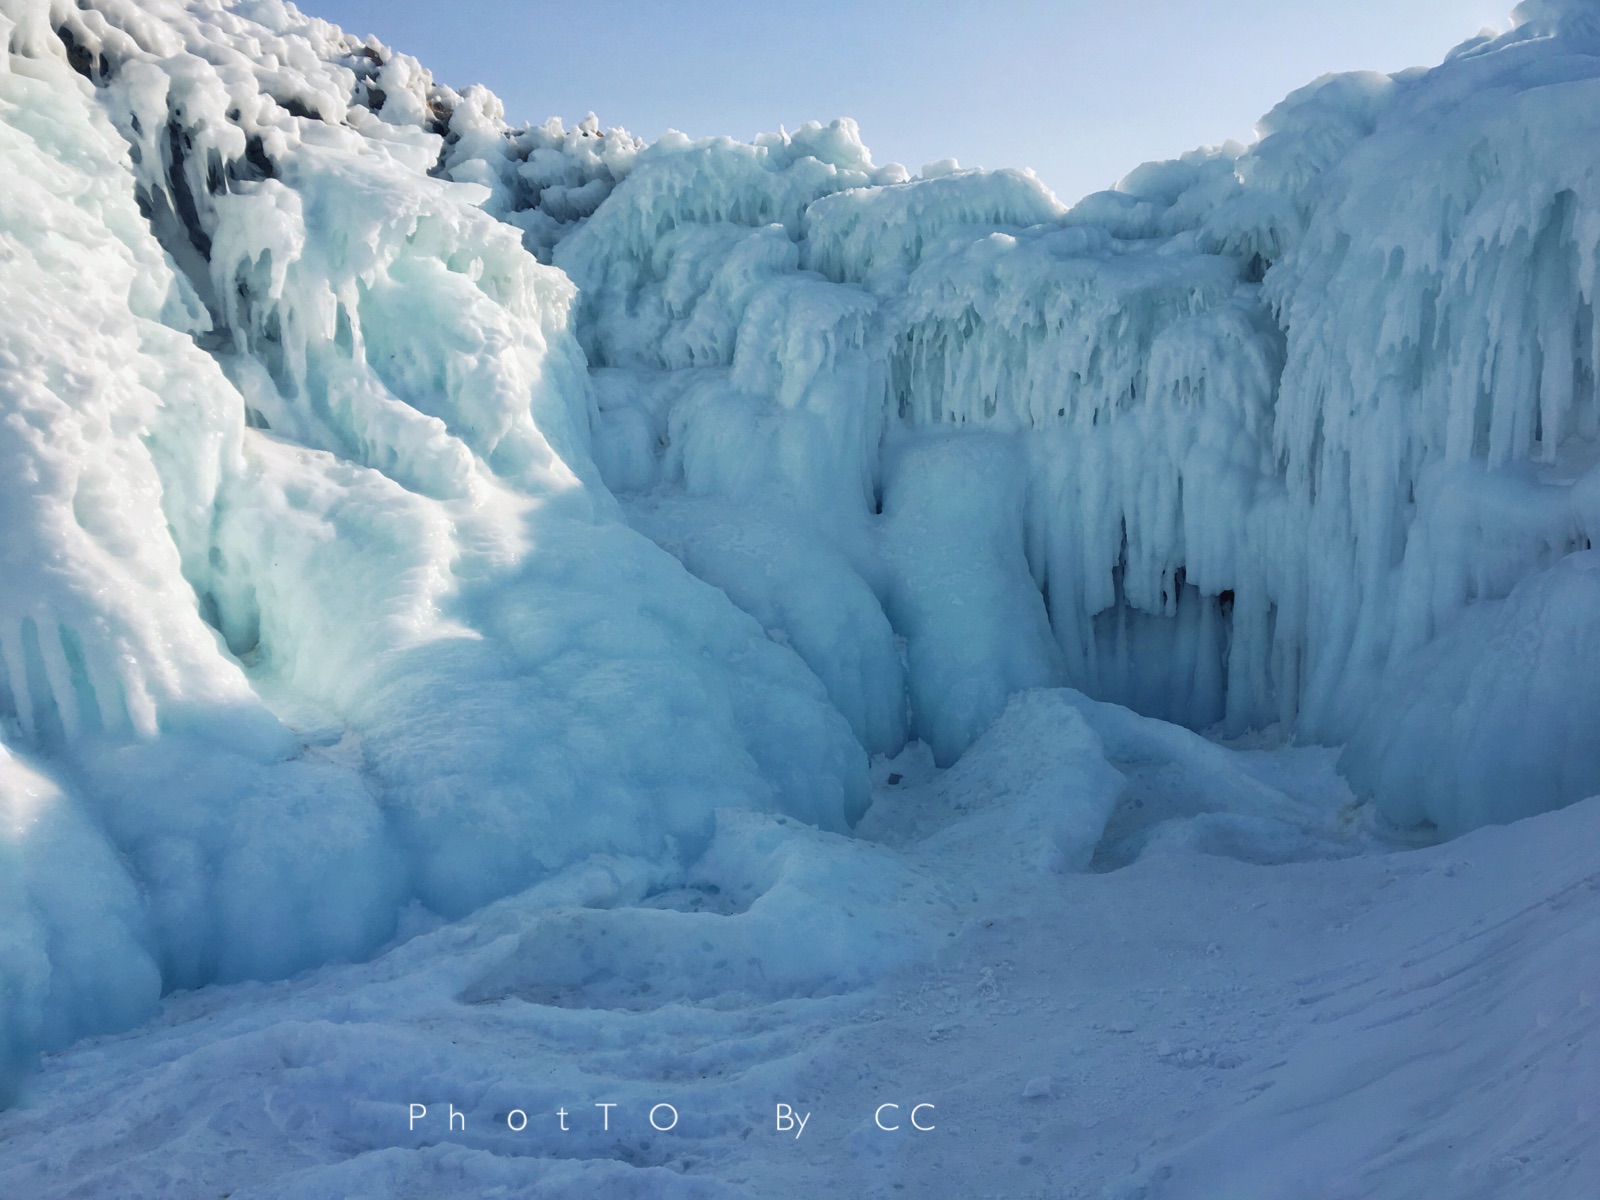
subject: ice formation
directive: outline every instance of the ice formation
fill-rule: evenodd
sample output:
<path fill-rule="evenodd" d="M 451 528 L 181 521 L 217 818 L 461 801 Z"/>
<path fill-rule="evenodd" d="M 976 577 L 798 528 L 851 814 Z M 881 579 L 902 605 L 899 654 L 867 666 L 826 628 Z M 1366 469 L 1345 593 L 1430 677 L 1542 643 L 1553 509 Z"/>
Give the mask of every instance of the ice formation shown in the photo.
<path fill-rule="evenodd" d="M 410 897 L 457 916 L 597 851 L 685 859 L 708 844 L 718 807 L 776 808 L 841 832 L 866 802 L 866 755 L 815 676 L 749 618 L 626 525 L 591 463 L 586 364 L 569 327 L 572 284 L 524 250 L 517 230 L 481 211 L 485 187 L 438 178 L 440 102 L 419 66 L 364 47 L 282 6 L 112 4 L 83 10 L 7 4 L 8 67 L 0 82 L 7 175 L 0 367 L 7 409 L 3 627 L 7 854 L 32 865 L 7 877 L 4 1044 L 44 1047 L 148 1013 L 162 988 L 288 972 L 381 945 Z"/>
<path fill-rule="evenodd" d="M 1468 43 L 1436 71 L 1326 77 L 1293 95 L 1261 121 L 1260 138 L 1146 166 L 1067 211 L 1024 174 L 966 172 L 878 185 L 847 124 L 754 145 L 665 141 L 643 152 L 609 201 L 554 252 L 581 290 L 579 333 L 605 379 L 596 425 L 602 471 L 624 493 L 664 489 L 807 512 L 847 541 L 863 521 L 884 541 L 883 563 L 866 568 L 899 632 L 919 598 L 953 605 L 949 564 L 918 565 L 895 551 L 894 465 L 931 437 L 985 435 L 1017 460 L 962 474 L 954 507 L 1016 506 L 990 543 L 1021 535 L 1032 582 L 990 570 L 987 585 L 1015 600 L 967 607 L 962 639 L 940 636 L 931 662 L 909 661 L 912 727 L 950 761 L 1018 687 L 1053 679 L 1187 725 L 1238 731 L 1277 722 L 1307 738 L 1344 739 L 1393 661 L 1424 643 L 1476 600 L 1502 597 L 1517 580 L 1588 544 L 1595 515 L 1574 484 L 1590 464 L 1596 429 L 1596 180 L 1592 162 L 1570 148 L 1591 143 L 1594 30 L 1584 5 L 1519 9 L 1522 24 L 1495 40 Z M 946 667 L 966 679 L 997 670 L 989 698 L 970 712 L 937 676 Z M 1025 652 L 1033 630 L 1030 595 L 1043 597 L 1056 647 Z M 973 642 L 1033 659 L 1020 676 Z"/>
<path fill-rule="evenodd" d="M 1600 551 L 1577 552 L 1519 582 L 1507 598 L 1476 603 L 1449 630 L 1396 664 L 1344 751 L 1345 771 L 1362 790 L 1388 798 L 1386 810 L 1393 820 L 1407 826 L 1431 822 L 1451 836 L 1484 824 L 1504 823 L 1600 793 L 1600 704 L 1594 684 L 1600 677 Z"/>
<path fill-rule="evenodd" d="M 1584 729 L 1594 714 L 1591 539 L 1600 519 L 1599 163 L 1575 149 L 1600 144 L 1600 24 L 1584 0 L 1524 3 L 1510 33 L 1468 41 L 1435 70 L 1318 79 L 1265 116 L 1257 139 L 1150 165 L 1068 209 L 1029 174 L 877 166 L 847 119 L 742 142 L 671 135 L 650 146 L 597 122 L 509 129 L 492 94 L 437 86 L 420 63 L 269 0 L 0 0 L 0 304 L 1 500 L 0 1055 L 6 1061 L 141 1017 L 164 989 L 289 972 L 377 949 L 410 901 L 453 918 L 599 856 L 689 870 L 769 812 L 843 835 L 867 806 L 870 760 L 918 740 L 946 767 L 981 739 L 1017 693 L 1063 685 L 1187 727 L 1345 741 L 1347 772 L 1395 822 L 1459 831 L 1577 800 L 1600 785 Z M 1037 798 L 1055 867 L 1082 867 L 1115 807 L 1116 788 L 1085 766 L 1095 803 L 1061 812 Z M 792 917 L 828 878 L 801 866 L 761 877 Z M 1491 772 L 1462 751 L 1486 729 L 1524 749 Z M 1053 736 L 1091 765 L 1099 752 L 1080 718 L 1056 715 Z M 1464 692 L 1483 727 L 1449 716 Z"/>

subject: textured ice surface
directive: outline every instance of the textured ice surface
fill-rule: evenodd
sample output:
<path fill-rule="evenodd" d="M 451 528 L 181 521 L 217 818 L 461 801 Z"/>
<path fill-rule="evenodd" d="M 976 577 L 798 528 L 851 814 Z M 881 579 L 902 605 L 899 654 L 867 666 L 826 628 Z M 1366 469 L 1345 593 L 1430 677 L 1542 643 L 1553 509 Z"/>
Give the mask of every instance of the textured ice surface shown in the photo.
<path fill-rule="evenodd" d="M 814 675 L 754 621 L 625 524 L 588 456 L 590 385 L 570 324 L 572 284 L 524 250 L 519 233 L 476 207 L 484 189 L 433 177 L 441 139 L 426 127 L 426 76 L 403 62 L 387 73 L 389 121 L 351 100 L 376 55 L 282 6 L 117 5 L 65 12 L 10 3 L 0 116 L 7 168 L 0 368 L 6 401 L 0 702 L 16 765 L 7 779 L 8 853 L 25 863 L 5 912 L 6 1044 L 22 1050 L 130 1021 L 167 988 L 285 973 L 376 949 L 410 898 L 457 916 L 596 852 L 681 862 L 706 846 L 718 807 L 776 809 L 840 832 L 866 803 L 866 754 Z"/>
<path fill-rule="evenodd" d="M 605 377 L 595 429 L 604 476 L 621 492 L 661 489 L 791 506 L 826 530 L 892 513 L 895 469 L 914 441 L 977 433 L 1016 441 L 1009 478 L 1033 589 L 1045 602 L 1054 652 L 1019 651 L 1015 602 L 963 608 L 963 636 L 923 639 L 938 664 L 996 672 L 986 699 L 909 677 L 912 722 L 948 761 L 998 712 L 1010 687 L 1053 679 L 1196 728 L 1293 727 L 1302 737 L 1343 740 L 1394 663 L 1450 626 L 1473 602 L 1503 598 L 1519 579 L 1588 544 L 1596 517 L 1580 478 L 1595 460 L 1597 347 L 1594 299 L 1600 208 L 1592 160 L 1595 28 L 1587 6 L 1525 8 L 1511 33 L 1468 43 L 1434 71 L 1328 76 L 1295 93 L 1262 119 L 1259 138 L 1145 166 L 1067 211 L 1025 174 L 962 172 L 900 182 L 877 177 L 848 124 L 745 145 L 668 139 L 644 151 L 601 209 L 558 247 L 555 259 L 580 286 L 579 336 Z M 1020 676 L 976 646 L 999 644 L 1038 661 Z M 898 633 L 915 602 L 888 600 Z M 982 510 L 992 492 L 950 483 Z"/>
<path fill-rule="evenodd" d="M 669 135 L 651 146 L 597 122 L 508 129 L 490 93 L 438 86 L 420 63 L 270 0 L 0 1 L 0 1060 L 0 1089 L 38 1052 L 143 1020 L 168 992 L 357 960 L 437 919 L 499 913 L 413 939 L 369 967 L 328 969 L 382 1011 L 411 969 L 437 977 L 407 1014 L 531 1008 L 622 1058 L 683 1019 L 711 1044 L 742 1035 L 781 1058 L 788 1004 L 835 1016 L 886 972 L 927 964 L 949 915 L 1008 896 L 1077 929 L 1106 924 L 1056 909 L 1063 870 L 1125 868 L 1135 880 L 1202 858 L 1266 869 L 1358 854 L 1370 815 L 1325 778 L 1310 799 L 1189 730 L 1349 743 L 1344 768 L 1389 821 L 1457 833 L 1577 801 L 1600 786 L 1592 745 L 1594 572 L 1587 551 L 1599 521 L 1600 21 L 1578 0 L 1523 5 L 1510 32 L 1467 42 L 1436 70 L 1323 77 L 1266 114 L 1257 138 L 1146 166 L 1068 209 L 1028 174 L 876 165 L 848 119 L 740 142 Z M 369 1135 L 374 1175 L 311 1153 L 281 1194 L 529 1183 L 483 1147 L 408 1160 Z M 324 1029 L 252 1050 L 282 1064 L 340 1041 Z M 668 1013 L 630 1042 L 585 1012 Z M 150 1146 L 153 1194 L 199 1175 Z M 463 1079 L 434 1042 L 432 1092 L 442 1097 Z M 740 1070 L 711 1052 L 661 1071 Z M 1362 861 L 1333 879 L 1368 884 L 1388 868 Z M 758 1067 L 715 1133 L 763 1086 Z M 496 1105 L 486 1056 L 474 1104 Z M 109 1171 L 105 1146 L 76 1162 Z"/>
<path fill-rule="evenodd" d="M 1372 796 L 1388 818 L 1405 827 L 1431 821 L 1449 836 L 1483 824 L 1508 822 L 1600 792 L 1600 613 L 1600 552 L 1585 550 L 1519 582 L 1506 599 L 1477 603 L 1456 625 L 1398 666 L 1346 747 L 1340 765 L 1359 792 Z"/>
<path fill-rule="evenodd" d="M 681 873 L 637 860 L 594 860 L 448 926 L 417 919 L 404 943 L 366 964 L 332 966 L 283 983 L 222 985 L 171 997 L 149 1027 L 51 1055 L 22 1106 L 0 1115 L 0 1193 L 32 1197 L 213 1195 L 290 1198 L 556 1194 L 657 1197 L 881 1196 L 1356 1196 L 1378 1200 L 1588 1200 L 1599 1177 L 1592 1083 L 1600 1055 L 1593 963 L 1598 905 L 1592 851 L 1600 815 L 1595 801 L 1425 850 L 1395 853 L 1370 836 L 1324 750 L 1229 751 L 1182 731 L 1058 691 L 1023 695 L 956 768 L 940 772 L 921 748 L 878 763 L 867 840 L 840 838 L 750 813 L 721 825 L 706 854 Z M 1170 836 L 1121 871 L 1060 874 L 1035 857 L 1049 842 L 1030 821 L 1052 813 L 1072 824 L 1118 775 Z M 1275 803 L 1271 809 L 1322 849 L 1304 861 L 1272 863 L 1283 837 L 1239 826 L 1225 847 L 1183 833 Z M 801 1138 L 775 1128 L 779 1101 L 811 1114 Z M 933 1102 L 934 1134 L 912 1134 L 905 1105 Z M 676 1129 L 652 1132 L 647 1115 L 660 1102 L 678 1109 Z M 899 1102 L 900 1132 L 875 1130 L 873 1112 Z M 1245 802 L 1234 812 L 1215 804 L 1230 791 Z M 615 1104 L 607 1131 L 595 1104 Z M 411 1103 L 429 1110 L 412 1130 Z"/>

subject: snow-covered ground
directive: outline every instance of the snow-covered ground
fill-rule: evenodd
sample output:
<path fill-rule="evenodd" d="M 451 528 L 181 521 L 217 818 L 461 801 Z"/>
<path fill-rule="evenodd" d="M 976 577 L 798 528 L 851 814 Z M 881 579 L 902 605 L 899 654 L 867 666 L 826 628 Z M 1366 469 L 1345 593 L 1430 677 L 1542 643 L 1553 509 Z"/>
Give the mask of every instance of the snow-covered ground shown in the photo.
<path fill-rule="evenodd" d="M 1322 750 L 1224 751 L 1119 712 L 1090 711 L 1122 734 L 1111 760 L 1131 781 L 1126 837 L 1156 829 L 1134 862 L 1061 876 L 1038 861 L 1055 843 L 1034 821 L 1040 801 L 1108 782 L 1083 751 L 1087 729 L 1056 693 L 1027 695 L 957 768 L 939 773 L 922 754 L 880 765 L 877 798 L 859 842 L 787 828 L 771 817 L 730 820 L 706 860 L 679 879 L 653 878 L 640 863 L 595 864 L 454 924 L 425 929 L 368 964 L 327 967 L 288 982 L 235 984 L 171 996 L 151 1026 L 50 1056 L 23 1106 L 0 1117 L 0 1193 L 34 1197 L 126 1197 L 749 1196 L 1466 1198 L 1589 1197 L 1600 1177 L 1600 974 L 1599 800 L 1427 849 L 1404 849 L 1373 835 Z M 1242 811 L 1192 815 L 1219 774 Z M 1042 762 L 1039 746 L 1081 744 Z"/>
<path fill-rule="evenodd" d="M 0 1104 L 0 1196 L 629 1196 L 1592 1197 L 1600 1194 L 1594 1025 L 1600 931 L 1600 550 L 1600 3 L 1525 0 L 1508 30 L 1467 40 L 1438 68 L 1317 79 L 1264 116 L 1257 137 L 1138 167 L 1116 188 L 1065 206 L 1029 173 L 877 164 L 848 119 L 739 142 L 668 135 L 652 145 L 593 121 L 511 129 L 490 92 L 439 86 L 420 63 L 270 0 L 0 0 Z"/>

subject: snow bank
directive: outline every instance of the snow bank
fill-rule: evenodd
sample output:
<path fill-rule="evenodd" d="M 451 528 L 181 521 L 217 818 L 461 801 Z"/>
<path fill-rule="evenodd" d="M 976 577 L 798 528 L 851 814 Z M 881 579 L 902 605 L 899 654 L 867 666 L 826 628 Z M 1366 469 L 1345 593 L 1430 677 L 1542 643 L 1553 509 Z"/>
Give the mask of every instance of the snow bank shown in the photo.
<path fill-rule="evenodd" d="M 917 851 L 954 879 L 972 870 L 967 864 L 985 864 L 973 873 L 989 876 L 985 888 L 1013 884 L 1042 875 L 1076 872 L 1086 869 L 1126 788 L 1126 778 L 1108 763 L 1105 745 L 1075 704 L 1083 698 L 1076 693 L 1038 689 L 1013 694 L 1002 713 L 956 764 L 904 797 L 889 789 L 863 821 L 862 833 L 897 843 L 914 835 Z"/>
<path fill-rule="evenodd" d="M 1127 870 L 1045 875 L 1019 852 L 1044 848 L 1042 828 L 979 826 L 1018 799 L 1063 813 L 1104 769 L 1081 724 L 1097 723 L 1133 797 L 1171 810 L 1198 781 L 1220 782 L 1218 797 L 1256 771 L 1307 795 L 1338 790 L 1329 755 L 1320 750 L 1229 751 L 1186 731 L 1055 693 L 1031 693 L 1014 704 L 1026 717 L 981 739 L 962 763 L 920 785 L 886 782 L 866 821 L 894 852 L 756 817 L 723 825 L 693 882 L 638 860 L 596 860 L 448 926 L 432 922 L 373 962 L 332 966 L 275 986 L 235 985 L 172 997 L 160 1022 L 54 1056 L 24 1106 L 0 1114 L 0 1192 L 49 1200 L 108 1188 L 124 1195 L 265 1195 L 289 1200 L 399 1195 L 856 1196 L 863 1187 L 915 1196 L 1065 1194 L 1182 1197 L 1340 1195 L 1402 1200 L 1435 1193 L 1579 1200 L 1591 1196 L 1600 1158 L 1585 1112 L 1600 1059 L 1592 964 L 1600 950 L 1600 894 L 1591 888 L 1600 801 L 1408 854 L 1370 852 L 1284 868 L 1177 849 Z M 911 966 L 853 990 L 839 959 L 912 944 L 885 916 L 925 928 Z M 807 920 L 819 961 L 808 971 L 782 928 L 747 942 L 749 892 L 790 882 L 761 919 Z M 876 1131 L 876 1108 L 927 1100 L 941 1136 Z M 925 839 L 897 840 L 879 819 L 885 801 L 900 802 L 907 834 L 932 815 L 956 821 Z M 785 974 L 768 985 L 745 959 L 695 954 L 699 940 L 753 951 Z M 773 1130 L 774 1101 L 788 1096 L 809 1119 L 801 1138 Z M 651 1108 L 669 1102 L 681 1119 L 670 1132 L 649 1128 Z M 1324 819 L 1348 825 L 1347 795 L 1321 804 Z M 687 958 L 711 980 L 661 970 Z M 963 834 L 981 827 L 998 835 L 974 847 Z M 411 1129 L 409 1103 L 428 1109 Z"/>
<path fill-rule="evenodd" d="M 883 848 L 794 825 L 784 818 L 729 810 L 718 814 L 716 833 L 675 890 L 658 892 L 658 906 L 635 909 L 570 908 L 538 916 L 499 953 L 478 966 L 460 993 L 463 1003 L 484 1004 L 515 997 L 541 1004 L 600 1009 L 648 1010 L 683 1001 L 728 1003 L 735 998 L 766 1001 L 853 991 L 919 955 L 932 934 L 906 895 L 929 891 L 928 885 Z M 671 902 L 692 899 L 685 911 Z"/>

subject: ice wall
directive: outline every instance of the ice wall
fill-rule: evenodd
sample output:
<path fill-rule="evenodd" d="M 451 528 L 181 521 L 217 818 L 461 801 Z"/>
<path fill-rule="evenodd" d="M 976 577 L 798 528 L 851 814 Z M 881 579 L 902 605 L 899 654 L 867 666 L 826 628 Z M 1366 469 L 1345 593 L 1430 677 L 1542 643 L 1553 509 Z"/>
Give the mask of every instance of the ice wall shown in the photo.
<path fill-rule="evenodd" d="M 8 577 L 0 598 L 0 873 L 0 1076 L 34 1050 L 140 1018 L 165 988 L 287 973 L 374 950 L 410 899 L 459 915 L 596 852 L 686 863 L 709 841 L 718 808 L 770 809 L 842 832 L 866 802 L 866 755 L 815 674 L 727 599 L 623 522 L 590 457 L 591 383 L 571 325 L 573 285 L 528 250 L 575 218 L 628 158 L 588 154 L 589 129 L 520 134 L 544 182 L 501 194 L 524 205 L 524 233 L 481 211 L 493 186 L 444 178 L 444 164 L 489 100 L 437 90 L 418 65 L 275 3 L 108 3 L 84 6 L 4 0 L 1 85 L 0 444 L 6 459 L 0 546 Z"/>
<path fill-rule="evenodd" d="M 1383 812 L 1402 826 L 1430 822 L 1452 837 L 1480 825 L 1507 822 L 1600 793 L 1600 691 L 1593 685 L 1600 676 L 1600 552 L 1583 550 L 1519 582 L 1507 598 L 1476 603 L 1442 635 L 1396 663 L 1343 752 L 1341 767 L 1358 789 L 1376 797 Z"/>
<path fill-rule="evenodd" d="M 1435 70 L 1328 76 L 1296 92 L 1262 119 L 1254 145 L 1229 144 L 1138 168 L 1117 187 L 1065 209 L 1027 174 L 875 169 L 848 122 L 748 144 L 670 139 L 644 150 L 600 210 L 556 247 L 555 260 L 580 285 L 579 336 L 606 376 L 595 430 L 607 481 L 632 494 L 664 489 L 805 513 L 826 536 L 881 539 L 888 576 L 872 581 L 897 631 L 953 591 L 945 568 L 897 570 L 885 472 L 910 443 L 953 435 L 1011 439 L 1017 453 L 994 460 L 1021 500 L 999 541 L 1021 536 L 1031 581 L 1011 572 L 1006 598 L 968 606 L 936 641 L 913 637 L 908 682 L 914 731 L 936 730 L 942 760 L 957 754 L 1022 679 L 1060 681 L 1174 721 L 1235 732 L 1272 724 L 1321 741 L 1347 737 L 1395 662 L 1453 624 L 1472 603 L 1504 597 L 1518 580 L 1589 544 L 1594 522 L 1571 492 L 1595 459 L 1599 354 L 1594 298 L 1600 218 L 1594 117 L 1600 82 L 1591 5 L 1525 5 L 1509 33 L 1468 41 Z M 1013 649 L 1034 635 L 1018 614 L 1042 599 L 1056 648 L 977 707 L 934 677 L 975 679 L 997 663 L 974 645 Z M 988 506 L 991 487 L 959 469 L 920 503 Z"/>

